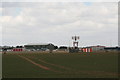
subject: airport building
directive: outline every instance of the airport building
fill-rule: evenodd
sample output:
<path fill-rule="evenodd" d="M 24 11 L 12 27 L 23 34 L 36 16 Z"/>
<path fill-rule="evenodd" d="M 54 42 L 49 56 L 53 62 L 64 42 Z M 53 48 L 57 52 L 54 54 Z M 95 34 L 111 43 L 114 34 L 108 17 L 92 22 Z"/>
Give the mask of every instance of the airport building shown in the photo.
<path fill-rule="evenodd" d="M 96 46 L 92 46 L 81 48 L 81 51 L 84 52 L 93 52 L 104 51 L 105 46 L 102 46 L 98 45 Z"/>
<path fill-rule="evenodd" d="M 91 47 L 93 52 L 102 51 L 104 51 L 105 46 L 102 46 L 99 45 L 95 46 L 89 46 Z"/>
<path fill-rule="evenodd" d="M 24 47 L 26 50 L 33 51 L 42 51 L 53 50 L 55 46 L 53 44 L 49 43 L 48 44 L 46 43 L 44 44 L 30 44 L 24 45 Z"/>

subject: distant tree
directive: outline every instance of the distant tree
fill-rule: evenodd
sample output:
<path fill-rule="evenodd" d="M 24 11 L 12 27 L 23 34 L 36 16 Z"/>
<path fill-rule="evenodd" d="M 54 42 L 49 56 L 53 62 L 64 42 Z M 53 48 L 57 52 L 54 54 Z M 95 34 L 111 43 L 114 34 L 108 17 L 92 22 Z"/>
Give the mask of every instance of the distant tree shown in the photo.
<path fill-rule="evenodd" d="M 19 46 L 16 46 L 16 48 L 19 48 Z"/>
<path fill-rule="evenodd" d="M 67 49 L 67 47 L 65 46 L 60 46 L 59 49 Z"/>
<path fill-rule="evenodd" d="M 13 49 L 15 47 L 12 46 L 11 48 Z"/>
<path fill-rule="evenodd" d="M 23 46 L 19 46 L 19 48 L 23 48 Z"/>
<path fill-rule="evenodd" d="M 54 46 L 54 49 L 58 49 L 58 46 Z"/>
<path fill-rule="evenodd" d="M 23 46 L 16 46 L 16 48 L 23 48 Z"/>
<path fill-rule="evenodd" d="M 6 48 L 9 49 L 13 49 L 15 47 L 11 46 L 13 47 Z"/>

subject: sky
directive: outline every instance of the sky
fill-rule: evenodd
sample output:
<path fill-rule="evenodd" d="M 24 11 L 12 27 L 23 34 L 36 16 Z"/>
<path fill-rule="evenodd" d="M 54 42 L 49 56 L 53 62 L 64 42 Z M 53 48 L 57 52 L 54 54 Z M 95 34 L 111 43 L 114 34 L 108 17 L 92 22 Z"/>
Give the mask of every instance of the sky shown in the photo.
<path fill-rule="evenodd" d="M 54 45 L 61 46 L 65 45 L 66 46 L 72 46 L 72 36 L 80 36 L 79 43 L 79 47 L 88 46 L 102 45 L 105 46 L 117 46 L 118 44 L 118 3 L 116 2 L 18 2 L 5 2 L 7 3 L 2 3 L 2 7 L 0 7 L 0 37 L 2 37 L 1 43 L 0 44 L 3 45 L 8 45 L 12 46 L 21 45 L 32 43 L 53 43 Z"/>

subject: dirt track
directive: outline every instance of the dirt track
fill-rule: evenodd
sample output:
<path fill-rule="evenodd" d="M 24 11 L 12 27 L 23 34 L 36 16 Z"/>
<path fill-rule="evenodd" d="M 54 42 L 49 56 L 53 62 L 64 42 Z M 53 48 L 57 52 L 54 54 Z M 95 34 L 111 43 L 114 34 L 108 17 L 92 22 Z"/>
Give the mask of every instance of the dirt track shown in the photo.
<path fill-rule="evenodd" d="M 57 71 L 46 66 L 39 64 L 28 58 L 20 55 L 17 55 L 22 58 L 35 65 L 45 70 L 47 70 L 60 73 L 62 72 L 58 71 Z"/>
<path fill-rule="evenodd" d="M 45 70 L 48 70 L 48 71 L 53 71 L 53 72 L 62 73 L 62 74 L 71 74 L 72 71 L 74 74 L 79 74 L 79 73 L 88 74 L 88 75 L 99 75 L 99 76 L 102 76 L 104 74 L 109 76 L 115 76 L 119 74 L 114 73 L 103 72 L 103 71 L 77 71 L 67 67 L 59 65 L 58 64 L 49 63 L 49 62 L 47 62 L 44 60 L 43 59 L 40 59 L 40 58 L 38 59 L 38 58 L 32 56 L 25 57 L 21 55 L 18 55 L 20 57 L 26 60 L 29 62 Z M 47 65 L 51 65 L 58 68 L 61 68 L 61 69 L 67 70 L 67 72 L 63 71 L 63 72 L 51 68 L 43 65 L 45 65 L 39 64 L 33 61 L 32 59 L 35 59 L 43 63 L 47 64 Z M 120 75 L 120 74 L 119 75 Z"/>

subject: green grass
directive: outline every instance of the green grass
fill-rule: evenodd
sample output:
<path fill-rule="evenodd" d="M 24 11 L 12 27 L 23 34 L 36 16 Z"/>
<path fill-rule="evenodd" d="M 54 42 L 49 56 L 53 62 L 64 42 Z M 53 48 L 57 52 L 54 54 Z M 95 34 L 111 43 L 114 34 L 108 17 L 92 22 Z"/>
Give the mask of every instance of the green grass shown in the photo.
<path fill-rule="evenodd" d="M 4 78 L 116 78 L 118 77 L 117 73 L 118 69 L 118 57 L 117 53 L 70 53 L 41 53 L 38 52 L 34 53 L 13 53 L 3 54 L 3 74 L 2 74 Z M 51 69 L 52 70 L 46 70 L 39 67 L 34 64 L 33 64 L 25 59 L 22 58 L 18 56 L 19 55 L 26 58 L 31 60 L 38 64 L 40 64 L 47 67 Z M 40 61 L 41 60 L 43 61 Z M 62 68 L 63 67 L 65 68 Z"/>

